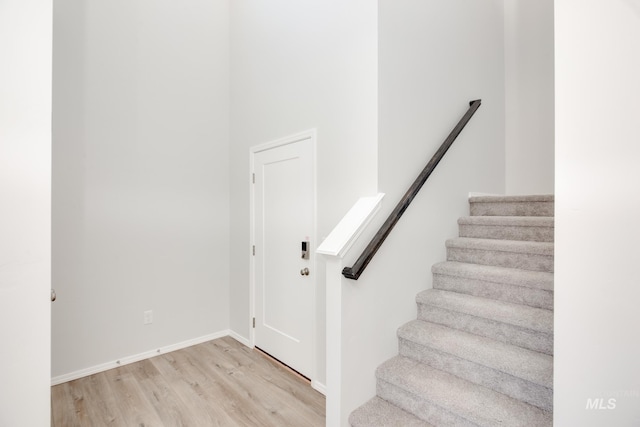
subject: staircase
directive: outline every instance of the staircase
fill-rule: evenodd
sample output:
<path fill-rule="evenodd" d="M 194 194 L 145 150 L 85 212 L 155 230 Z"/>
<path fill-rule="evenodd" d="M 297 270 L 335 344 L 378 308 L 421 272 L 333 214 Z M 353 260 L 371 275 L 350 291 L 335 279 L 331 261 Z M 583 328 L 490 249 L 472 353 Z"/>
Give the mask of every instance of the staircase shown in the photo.
<path fill-rule="evenodd" d="M 348 420 L 353 427 L 394 426 L 518 426 L 535 427 L 552 425 L 553 395 L 553 313 L 554 196 L 522 196 L 486 197 L 470 197 L 470 216 L 458 220 L 460 237 L 446 241 L 447 261 L 433 265 L 433 288 L 417 294 L 418 318 L 398 329 L 399 355 L 383 363 L 376 371 L 377 396 L 353 412 Z"/>

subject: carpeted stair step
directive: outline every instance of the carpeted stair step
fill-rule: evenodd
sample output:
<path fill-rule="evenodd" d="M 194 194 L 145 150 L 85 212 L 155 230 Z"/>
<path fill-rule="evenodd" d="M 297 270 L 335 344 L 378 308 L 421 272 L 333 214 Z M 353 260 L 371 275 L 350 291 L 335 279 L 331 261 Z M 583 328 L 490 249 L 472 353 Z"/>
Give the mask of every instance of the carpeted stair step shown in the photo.
<path fill-rule="evenodd" d="M 418 306 L 418 319 L 425 321 L 439 324 L 521 347 L 551 355 L 553 354 L 553 311 L 452 292 L 435 289 L 429 289 L 419 293 L 416 298 Z"/>
<path fill-rule="evenodd" d="M 432 427 L 434 426 L 420 419 L 398 407 L 378 397 L 374 397 L 363 405 L 350 414 L 349 423 L 352 427 Z"/>
<path fill-rule="evenodd" d="M 554 244 L 550 242 L 535 242 L 504 240 L 484 239 L 466 238 L 465 237 L 446 240 L 447 260 L 460 262 L 511 268 L 539 271 L 553 272 L 554 266 Z"/>
<path fill-rule="evenodd" d="M 538 407 L 547 411 L 552 411 L 553 403 L 552 381 L 553 373 L 553 356 L 506 344 L 498 341 L 428 322 L 415 320 L 399 328 L 398 332 L 400 355 L 416 360 L 474 383 L 489 388 Z"/>
<path fill-rule="evenodd" d="M 498 216 L 472 216 L 459 218 L 458 222 L 459 228 L 459 236 L 472 238 L 493 239 L 526 241 L 549 242 L 554 242 L 554 217 Z"/>
<path fill-rule="evenodd" d="M 530 196 L 489 196 L 469 197 L 470 209 L 471 216 L 545 216 L 550 217 L 554 216 L 554 195 L 534 195 Z"/>
<path fill-rule="evenodd" d="M 376 371 L 378 396 L 428 422 L 438 426 L 481 426 L 540 427 L 552 425 L 552 414 L 542 409 L 473 383 L 427 365 L 402 356 L 397 356 L 381 365 Z"/>
<path fill-rule="evenodd" d="M 433 288 L 461 293 L 518 304 L 522 304 L 534 307 L 553 310 L 553 273 L 543 272 L 456 262 L 449 261 L 435 264 L 432 268 L 433 278 Z"/>

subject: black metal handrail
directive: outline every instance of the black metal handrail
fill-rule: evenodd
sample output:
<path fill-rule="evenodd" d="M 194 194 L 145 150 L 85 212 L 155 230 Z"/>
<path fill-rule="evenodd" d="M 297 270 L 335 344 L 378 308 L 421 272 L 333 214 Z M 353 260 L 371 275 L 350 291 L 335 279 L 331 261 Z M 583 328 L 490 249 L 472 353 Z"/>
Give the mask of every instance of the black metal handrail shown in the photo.
<path fill-rule="evenodd" d="M 373 257 L 405 211 L 455 140 L 464 128 L 481 104 L 481 100 L 474 100 L 469 103 L 470 107 L 451 132 L 400 201 L 352 267 L 345 267 L 341 273 L 347 278 L 357 280 L 365 269 Z"/>

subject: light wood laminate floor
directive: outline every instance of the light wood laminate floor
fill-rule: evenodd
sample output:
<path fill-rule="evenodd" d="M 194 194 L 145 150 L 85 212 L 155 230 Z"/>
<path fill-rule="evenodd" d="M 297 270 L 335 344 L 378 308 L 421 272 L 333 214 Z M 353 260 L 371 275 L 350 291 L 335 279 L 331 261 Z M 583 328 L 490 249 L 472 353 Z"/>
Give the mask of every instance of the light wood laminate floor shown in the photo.
<path fill-rule="evenodd" d="M 250 349 L 231 338 L 225 337 L 62 384 L 52 387 L 52 427 L 90 426 L 135 426 L 139 427 L 174 426 L 204 427 L 216 426 L 325 426 L 325 397 L 311 388 L 308 382 L 255 350 Z"/>

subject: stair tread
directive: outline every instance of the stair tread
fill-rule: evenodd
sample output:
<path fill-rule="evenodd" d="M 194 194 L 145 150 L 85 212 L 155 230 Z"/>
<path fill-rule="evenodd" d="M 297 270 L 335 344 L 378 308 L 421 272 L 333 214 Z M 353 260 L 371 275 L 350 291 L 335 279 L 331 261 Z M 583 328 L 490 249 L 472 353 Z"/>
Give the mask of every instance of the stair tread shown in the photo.
<path fill-rule="evenodd" d="M 402 356 L 397 356 L 382 364 L 376 371 L 377 378 L 405 390 L 478 425 L 485 426 L 542 426 L 551 425 L 552 415 L 538 408 L 487 388 L 472 383 L 445 372 Z"/>
<path fill-rule="evenodd" d="M 479 250 L 484 250 L 504 252 L 521 253 L 549 256 L 554 256 L 554 242 L 540 242 L 524 241 L 474 238 L 459 237 L 446 240 L 446 248 L 457 248 Z"/>
<path fill-rule="evenodd" d="M 416 417 L 412 414 L 376 396 L 350 414 L 349 423 L 352 427 L 370 427 L 374 426 L 379 427 L 433 427 L 433 425 Z"/>
<path fill-rule="evenodd" d="M 545 195 L 504 195 L 496 196 L 498 195 L 486 196 L 474 196 L 469 198 L 469 203 L 502 203 L 509 202 L 507 203 L 520 202 L 554 202 L 554 194 L 547 194 Z"/>
<path fill-rule="evenodd" d="M 432 265 L 432 274 L 438 274 L 485 281 L 503 284 L 507 284 L 525 287 L 553 291 L 554 273 L 493 266 L 458 262 L 454 261 L 447 261 Z"/>
<path fill-rule="evenodd" d="M 554 227 L 554 217 L 534 216 L 466 216 L 458 219 L 458 225 L 469 225 L 500 226 L 536 227 Z"/>
<path fill-rule="evenodd" d="M 531 330 L 549 334 L 553 334 L 553 312 L 549 310 L 469 295 L 465 294 L 434 289 L 428 289 L 419 293 L 416 298 L 418 304 L 432 305 L 440 308 L 473 316 L 493 320 Z"/>
<path fill-rule="evenodd" d="M 402 326 L 398 331 L 399 337 L 419 344 L 472 362 L 495 370 L 552 389 L 553 381 L 553 357 L 545 354 L 504 343 L 488 338 L 425 321 L 415 320 Z"/>

